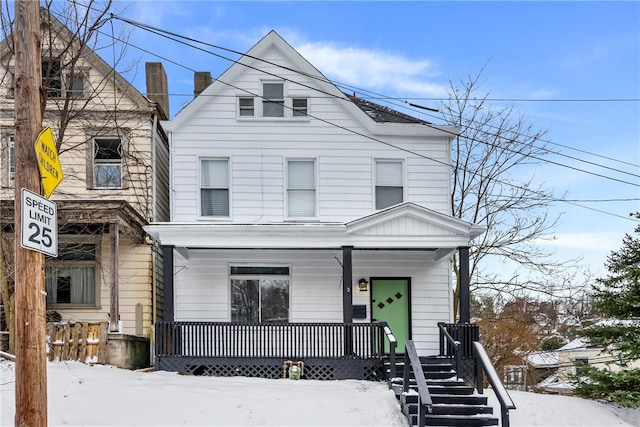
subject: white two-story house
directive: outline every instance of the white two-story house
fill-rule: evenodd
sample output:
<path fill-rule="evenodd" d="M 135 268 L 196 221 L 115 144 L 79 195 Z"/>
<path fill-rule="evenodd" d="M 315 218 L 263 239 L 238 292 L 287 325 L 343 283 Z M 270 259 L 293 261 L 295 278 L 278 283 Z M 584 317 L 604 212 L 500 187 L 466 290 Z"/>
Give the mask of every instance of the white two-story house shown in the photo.
<path fill-rule="evenodd" d="M 155 331 L 173 346 L 174 352 L 199 358 L 187 371 L 209 372 L 210 356 L 229 356 L 235 340 L 243 341 L 241 325 L 268 325 L 373 324 L 387 322 L 398 341 L 398 352 L 403 352 L 405 340 L 412 339 L 421 355 L 436 354 L 439 345 L 438 322 L 453 322 L 451 258 L 457 253 L 468 267 L 469 244 L 483 229 L 450 216 L 450 144 L 458 128 L 430 124 L 342 92 L 275 32 L 270 32 L 172 119 L 161 123 L 171 142 L 171 221 L 146 225 L 145 230 L 164 248 L 165 318 L 174 322 Z M 257 328 L 245 344 L 253 356 L 269 355 L 258 341 L 277 342 L 284 331 Z M 310 347 L 314 334 L 302 331 L 289 346 Z M 341 355 L 356 357 L 363 351 L 347 338 Z M 201 332 L 202 322 L 230 327 L 222 332 Z M 180 362 L 159 367 L 184 369 Z M 176 330 L 177 325 L 196 327 Z M 326 339 L 330 332 L 319 332 Z"/>

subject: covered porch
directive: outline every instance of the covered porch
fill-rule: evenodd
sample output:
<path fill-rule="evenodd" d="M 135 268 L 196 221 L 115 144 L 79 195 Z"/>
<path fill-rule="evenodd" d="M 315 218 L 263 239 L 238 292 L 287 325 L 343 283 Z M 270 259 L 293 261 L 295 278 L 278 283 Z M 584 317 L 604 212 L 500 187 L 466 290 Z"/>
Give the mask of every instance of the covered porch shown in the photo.
<path fill-rule="evenodd" d="M 412 203 L 407 202 L 347 223 L 232 224 L 226 223 L 153 224 L 144 228 L 162 246 L 164 265 L 164 318 L 155 328 L 156 368 L 212 375 L 282 375 L 283 362 L 304 360 L 306 376 L 324 379 L 341 378 L 381 379 L 385 370 L 381 361 L 390 354 L 391 344 L 385 331 L 385 326 L 398 337 L 402 352 L 405 340 L 412 339 L 421 355 L 436 355 L 439 348 L 438 322 L 453 323 L 450 259 L 454 254 L 459 257 L 463 277 L 460 322 L 469 322 L 468 266 L 470 241 L 483 231 L 478 227 Z M 234 276 L 238 270 L 248 274 L 258 271 L 268 271 L 286 285 L 286 304 L 280 313 L 283 318 L 254 321 L 239 321 L 235 285 L 240 279 L 257 283 L 271 281 L 273 277 Z M 362 278 L 367 284 L 364 289 L 357 284 Z M 325 371 L 313 373 L 314 365 Z"/>

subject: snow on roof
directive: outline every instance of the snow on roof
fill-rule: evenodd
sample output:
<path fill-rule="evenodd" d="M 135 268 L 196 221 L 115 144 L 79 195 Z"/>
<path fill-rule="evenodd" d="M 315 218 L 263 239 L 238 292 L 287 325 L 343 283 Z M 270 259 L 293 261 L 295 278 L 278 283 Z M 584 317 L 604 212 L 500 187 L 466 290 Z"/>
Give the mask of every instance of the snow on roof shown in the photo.
<path fill-rule="evenodd" d="M 557 366 L 558 362 L 558 351 L 550 351 L 542 352 L 533 352 L 527 356 L 527 362 L 535 367 L 539 368 L 546 367 Z"/>
<path fill-rule="evenodd" d="M 587 346 L 587 340 L 584 338 L 577 338 L 572 341 L 568 343 L 564 346 L 558 349 L 558 351 L 565 351 L 577 349 L 582 348 L 586 348 Z"/>

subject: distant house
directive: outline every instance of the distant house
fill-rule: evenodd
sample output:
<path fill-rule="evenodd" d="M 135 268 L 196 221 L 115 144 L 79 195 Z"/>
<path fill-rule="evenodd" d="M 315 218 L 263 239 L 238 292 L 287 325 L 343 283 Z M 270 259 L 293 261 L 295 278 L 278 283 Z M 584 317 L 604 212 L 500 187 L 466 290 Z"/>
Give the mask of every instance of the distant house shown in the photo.
<path fill-rule="evenodd" d="M 169 220 L 169 196 L 168 192 L 169 156 L 168 142 L 159 122 L 166 118 L 166 109 L 141 94 L 92 50 L 84 47 L 77 62 L 71 61 L 79 46 L 73 34 L 57 20 L 43 11 L 42 29 L 43 45 L 42 59 L 43 77 L 47 99 L 43 125 L 51 127 L 55 139 L 59 140 L 62 106 L 69 103 L 68 115 L 74 118 L 67 122 L 59 156 L 65 178 L 50 197 L 58 206 L 58 257 L 46 257 L 46 302 L 51 318 L 64 322 L 109 322 L 107 362 L 132 368 L 149 364 L 153 322 L 162 316 L 162 259 L 146 236 L 143 227 L 150 222 Z M 9 37 L 0 44 L 0 141 L 1 153 L 0 224 L 3 235 L 8 238 L 14 237 L 14 176 L 16 169 L 14 158 L 14 58 Z"/>
<path fill-rule="evenodd" d="M 171 221 L 157 221 L 143 228 L 164 249 L 165 321 L 158 324 L 157 336 L 163 343 L 156 354 L 159 368 L 211 371 L 212 358 L 228 356 L 233 348 L 247 346 L 246 351 L 265 356 L 268 352 L 259 341 L 276 342 L 288 329 L 269 328 L 269 324 L 318 327 L 324 324 L 367 326 L 386 321 L 398 339 L 398 350 L 403 353 L 405 340 L 412 339 L 421 355 L 437 354 L 439 346 L 438 322 L 453 322 L 451 258 L 456 255 L 468 268 L 470 241 L 483 232 L 482 228 L 451 216 L 450 160 L 451 142 L 459 129 L 428 123 L 341 91 L 273 30 L 204 90 L 171 120 L 161 122 L 170 139 L 172 172 Z M 352 357 L 371 350 L 373 334 L 361 350 L 353 349 L 352 337 L 339 332 L 341 355 Z M 310 331 L 299 334 L 294 345 L 302 352 L 331 338 L 329 331 L 314 339 Z M 351 331 L 337 325 L 332 331 Z"/>
<path fill-rule="evenodd" d="M 529 365 L 537 370 L 545 369 L 553 372 L 538 383 L 537 387 L 548 392 L 569 393 L 573 388 L 571 381 L 572 376 L 579 376 L 583 366 L 589 366 L 614 371 L 640 367 L 640 360 L 630 361 L 622 359 L 619 353 L 612 349 L 606 349 L 601 346 L 590 345 L 585 338 L 577 338 L 555 351 L 535 353 L 527 358 Z"/>

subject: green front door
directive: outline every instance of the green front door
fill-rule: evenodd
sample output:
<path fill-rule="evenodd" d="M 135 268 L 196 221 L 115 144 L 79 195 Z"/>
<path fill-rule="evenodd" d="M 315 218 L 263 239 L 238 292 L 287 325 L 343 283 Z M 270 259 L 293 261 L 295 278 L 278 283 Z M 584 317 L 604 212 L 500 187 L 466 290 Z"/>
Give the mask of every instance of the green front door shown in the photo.
<path fill-rule="evenodd" d="M 398 342 L 396 351 L 403 354 L 405 350 L 405 341 L 410 339 L 410 310 L 409 279 L 405 278 L 389 278 L 379 279 L 371 278 L 372 312 L 372 320 L 375 322 L 387 322 Z M 389 345 L 387 341 L 385 344 L 385 351 L 389 352 Z"/>

